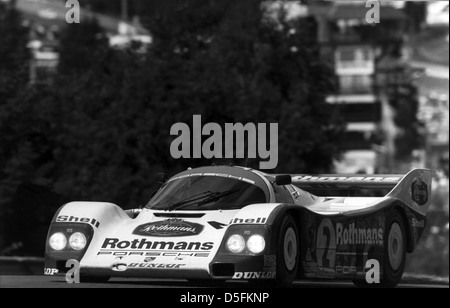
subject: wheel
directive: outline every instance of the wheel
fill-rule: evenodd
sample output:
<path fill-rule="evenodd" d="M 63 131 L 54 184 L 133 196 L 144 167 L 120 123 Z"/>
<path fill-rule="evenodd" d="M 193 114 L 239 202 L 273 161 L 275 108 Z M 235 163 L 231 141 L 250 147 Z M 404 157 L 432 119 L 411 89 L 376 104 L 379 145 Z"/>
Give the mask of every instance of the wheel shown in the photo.
<path fill-rule="evenodd" d="M 380 284 L 384 287 L 395 287 L 399 282 L 403 274 L 406 260 L 406 238 L 405 225 L 401 214 L 397 211 L 395 211 L 392 216 L 387 219 L 386 225 L 388 226 L 387 231 L 384 236 L 384 257 L 383 278 Z"/>
<path fill-rule="evenodd" d="M 401 279 L 404 270 L 406 259 L 406 238 L 405 225 L 401 215 L 396 209 L 386 220 L 384 236 L 383 241 L 384 241 L 383 254 L 384 261 L 383 272 L 383 277 L 379 284 L 374 283 L 369 285 L 365 280 L 354 280 L 353 283 L 359 287 L 395 287 Z"/>
<path fill-rule="evenodd" d="M 298 229 L 294 219 L 289 213 L 282 221 L 278 230 L 276 260 L 276 281 L 279 286 L 289 286 L 296 277 L 299 267 L 299 258 L 300 254 L 299 237 Z"/>

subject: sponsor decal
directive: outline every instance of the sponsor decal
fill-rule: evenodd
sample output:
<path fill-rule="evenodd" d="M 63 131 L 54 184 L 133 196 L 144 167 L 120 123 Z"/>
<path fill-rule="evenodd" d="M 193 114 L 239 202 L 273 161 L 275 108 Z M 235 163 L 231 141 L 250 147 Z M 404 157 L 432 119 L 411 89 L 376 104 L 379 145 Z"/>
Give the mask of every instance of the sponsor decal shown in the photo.
<path fill-rule="evenodd" d="M 304 273 L 305 277 L 311 278 L 317 276 L 317 272 L 318 264 L 313 259 L 310 248 L 308 248 L 306 253 L 305 258 L 302 262 L 303 264 Z"/>
<path fill-rule="evenodd" d="M 329 268 L 319 267 L 317 268 L 316 277 L 325 278 L 335 278 L 336 275 L 335 270 L 334 268 Z"/>
<path fill-rule="evenodd" d="M 133 232 L 133 234 L 144 236 L 169 237 L 176 237 L 197 235 L 202 232 L 204 226 L 199 224 L 186 221 L 179 219 L 169 219 L 162 221 L 149 223 L 138 226 Z"/>
<path fill-rule="evenodd" d="M 349 275 L 355 275 L 357 272 L 356 266 L 348 266 L 336 265 L 335 271 L 336 269 L 336 274 Z"/>
<path fill-rule="evenodd" d="M 155 260 L 157 258 L 155 257 L 146 257 L 145 259 L 144 257 L 144 262 L 151 262 Z"/>
<path fill-rule="evenodd" d="M 423 220 L 418 220 L 415 218 L 413 218 L 412 221 L 412 227 L 423 228 L 425 227 L 425 221 Z"/>
<path fill-rule="evenodd" d="M 123 263 L 117 263 L 119 264 L 114 264 L 112 268 L 113 271 L 116 271 L 121 272 L 126 270 L 127 268 L 127 264 Z"/>
<path fill-rule="evenodd" d="M 276 255 L 264 255 L 264 267 L 276 267 Z"/>
<path fill-rule="evenodd" d="M 169 182 L 180 179 L 189 177 L 200 176 L 213 176 L 224 177 L 238 180 L 246 182 L 251 184 L 255 184 L 255 181 L 245 178 L 226 174 L 216 173 L 192 173 L 194 174 L 189 174 L 171 178 L 167 181 Z"/>
<path fill-rule="evenodd" d="M 347 177 L 331 176 L 327 177 L 309 176 L 295 176 L 294 178 L 293 176 L 293 181 L 298 181 L 317 182 L 315 181 L 331 182 L 331 183 L 336 181 L 345 182 L 366 182 L 370 183 L 377 182 L 396 182 L 400 181 L 401 177 Z"/>
<path fill-rule="evenodd" d="M 276 272 L 274 271 L 271 271 L 267 272 L 235 272 L 235 273 L 232 278 L 233 279 L 268 279 L 275 278 L 276 276 Z"/>
<path fill-rule="evenodd" d="M 303 262 L 303 266 L 309 269 L 308 272 L 316 272 L 317 270 L 317 266 L 318 266 L 317 262 L 314 261 L 311 254 L 310 248 L 309 247 L 306 253 L 305 259 Z"/>
<path fill-rule="evenodd" d="M 59 271 L 58 269 L 54 268 L 44 268 L 44 275 L 52 276 L 58 273 Z"/>
<path fill-rule="evenodd" d="M 335 229 L 331 220 L 327 218 L 327 219 L 322 220 L 318 228 L 317 235 L 316 246 L 316 250 L 317 262 L 318 268 L 323 268 L 334 269 L 335 265 L 336 255 L 336 234 Z"/>
<path fill-rule="evenodd" d="M 421 206 L 425 205 L 428 201 L 428 187 L 426 183 L 420 179 L 416 179 L 412 182 L 411 187 L 411 194 L 412 200 L 418 204 L 420 206 Z"/>
<path fill-rule="evenodd" d="M 313 255 L 314 251 L 307 250 L 303 263 L 305 276 L 310 277 L 333 278 L 337 275 L 351 275 L 355 274 L 357 270 L 351 260 L 357 257 L 361 257 L 367 253 L 362 251 L 359 254 L 354 251 L 357 245 L 364 246 L 366 250 L 374 245 L 383 246 L 383 228 L 377 227 L 361 227 L 361 225 L 369 226 L 372 225 L 383 225 L 379 219 L 373 219 L 373 222 L 369 221 L 358 221 L 358 225 L 354 222 L 337 223 L 334 225 L 331 219 L 327 218 L 322 220 L 318 227 L 316 241 L 316 260 Z M 343 266 L 343 264 L 349 264 L 349 266 Z"/>
<path fill-rule="evenodd" d="M 337 245 L 359 244 L 370 245 L 383 245 L 383 228 L 373 228 L 355 227 L 355 223 L 350 223 L 345 229 L 341 223 L 336 223 L 336 241 Z"/>
<path fill-rule="evenodd" d="M 115 256 L 117 260 L 119 258 L 121 259 L 126 256 L 142 256 L 151 258 L 162 257 L 173 257 L 177 258 L 190 257 L 201 257 L 201 258 L 209 256 L 209 252 L 160 252 L 138 251 L 99 251 L 96 255 L 109 256 Z"/>
<path fill-rule="evenodd" d="M 178 269 L 186 265 L 184 264 L 166 264 L 148 263 L 132 263 L 127 266 L 129 268 L 148 268 L 167 269 Z"/>
<path fill-rule="evenodd" d="M 56 222 L 73 222 L 90 224 L 98 228 L 100 224 L 96 219 L 94 219 L 83 217 L 81 218 L 73 216 L 61 215 L 56 218 Z"/>
<path fill-rule="evenodd" d="M 207 251 L 212 249 L 214 245 L 212 242 L 189 242 L 181 241 L 177 242 L 169 241 L 149 241 L 145 239 L 136 239 L 128 241 L 126 240 L 121 241 L 116 238 L 106 238 L 103 243 L 101 249 L 135 249 L 158 250 L 185 250 L 189 251 L 194 250 L 200 250 Z"/>
<path fill-rule="evenodd" d="M 312 261 L 312 257 L 311 253 L 310 248 L 308 248 L 305 256 L 305 260 L 308 261 Z"/>
<path fill-rule="evenodd" d="M 264 223 L 268 220 L 267 219 L 266 217 L 259 217 L 257 218 L 245 218 L 247 219 L 241 218 L 235 218 L 230 221 L 230 225 L 233 224 L 266 224 Z"/>
<path fill-rule="evenodd" d="M 215 221 L 208 221 L 209 224 L 216 229 L 221 229 L 227 226 L 227 224 L 223 224 Z"/>

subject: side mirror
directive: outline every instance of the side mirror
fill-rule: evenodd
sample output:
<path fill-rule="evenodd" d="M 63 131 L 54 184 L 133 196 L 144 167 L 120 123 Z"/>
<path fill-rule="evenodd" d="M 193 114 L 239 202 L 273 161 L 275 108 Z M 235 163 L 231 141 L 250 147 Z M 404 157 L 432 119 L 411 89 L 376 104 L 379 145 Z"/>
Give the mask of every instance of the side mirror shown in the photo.
<path fill-rule="evenodd" d="M 277 175 L 275 179 L 275 183 L 280 186 L 281 185 L 288 185 L 292 183 L 292 180 L 291 175 Z"/>

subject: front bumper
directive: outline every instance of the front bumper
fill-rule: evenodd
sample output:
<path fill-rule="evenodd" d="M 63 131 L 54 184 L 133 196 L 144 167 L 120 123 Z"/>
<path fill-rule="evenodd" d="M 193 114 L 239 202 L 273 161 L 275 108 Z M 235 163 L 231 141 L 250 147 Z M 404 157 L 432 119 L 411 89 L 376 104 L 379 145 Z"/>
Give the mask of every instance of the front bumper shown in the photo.
<path fill-rule="evenodd" d="M 258 256 L 225 256 L 213 260 L 208 266 L 203 267 L 189 268 L 188 264 L 154 263 L 130 263 L 119 261 L 113 264 L 106 266 L 85 266 L 81 261 L 80 268 L 80 274 L 88 276 L 127 277 L 153 278 L 158 279 L 162 278 L 175 279 L 264 279 L 275 278 L 276 266 L 275 256 L 269 255 L 260 255 Z M 47 256 L 45 266 L 44 274 L 61 276 L 66 274 L 72 267 L 66 267 L 67 258 L 61 259 Z"/>

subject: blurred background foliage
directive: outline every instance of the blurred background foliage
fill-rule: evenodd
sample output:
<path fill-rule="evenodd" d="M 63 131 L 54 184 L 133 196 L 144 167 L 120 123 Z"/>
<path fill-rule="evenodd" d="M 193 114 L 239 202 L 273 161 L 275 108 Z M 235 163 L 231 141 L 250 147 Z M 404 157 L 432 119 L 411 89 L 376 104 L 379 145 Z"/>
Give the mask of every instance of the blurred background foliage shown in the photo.
<path fill-rule="evenodd" d="M 174 160 L 170 155 L 170 127 L 177 122 L 192 123 L 192 114 L 202 114 L 202 122 L 279 123 L 279 166 L 274 172 L 299 173 L 329 173 L 334 159 L 339 158 L 344 125 L 340 115 L 325 102 L 325 97 L 336 89 L 334 71 L 320 59 L 315 22 L 308 18 L 287 22 L 265 18 L 257 0 L 204 1 L 200 0 L 181 1 L 177 0 L 153 1 L 128 0 L 130 16 L 139 13 L 141 23 L 151 31 L 153 43 L 145 53 L 114 49 L 109 46 L 105 33 L 95 20 L 85 20 L 80 24 L 66 25 L 61 34 L 58 72 L 52 85 L 29 84 L 29 65 L 28 32 L 16 10 L 6 8 L 0 1 L 0 255 L 24 255 L 43 256 L 46 233 L 53 214 L 63 203 L 75 200 L 106 201 L 113 202 L 126 209 L 146 203 L 157 186 L 155 173 L 164 172 L 172 175 L 186 168 L 214 163 L 232 163 L 258 167 L 258 160 L 240 160 L 228 161 L 197 159 Z M 424 236 L 417 249 L 408 259 L 406 272 L 448 276 L 448 179 L 446 184 L 435 180 L 432 206 Z M 120 1 L 91 0 L 81 2 L 84 6 L 105 14 L 120 15 Z M 396 101 L 402 111 L 395 120 L 405 131 L 414 131 L 409 115 L 417 110 L 405 99 Z M 420 138 L 408 135 L 396 141 L 400 157 L 408 155 Z"/>
<path fill-rule="evenodd" d="M 174 1 L 150 2 L 145 23 L 152 33 L 153 44 L 145 54 L 111 48 L 96 20 L 84 20 L 79 24 L 68 24 L 61 34 L 58 73 L 51 86 L 27 84 L 27 32 L 15 10 L 0 10 L 0 93 L 0 187 L 3 243 L 0 247 L 8 247 L 15 242 L 23 242 L 22 247 L 16 253 L 42 255 L 46 229 L 54 213 L 64 202 L 74 200 L 110 201 L 128 209 L 146 203 L 155 187 L 155 174 L 162 171 L 171 175 L 186 168 L 214 163 L 232 163 L 258 167 L 258 160 L 223 161 L 200 159 L 175 160 L 170 155 L 170 145 L 174 138 L 170 133 L 171 126 L 179 121 L 192 125 L 192 114 L 202 114 L 202 123 L 279 123 L 279 165 L 275 172 L 328 172 L 340 152 L 339 139 L 343 126 L 338 116 L 324 100 L 328 92 L 333 90 L 333 70 L 320 61 L 314 21 L 307 18 L 291 22 L 277 21 L 264 17 L 259 1 Z"/>

